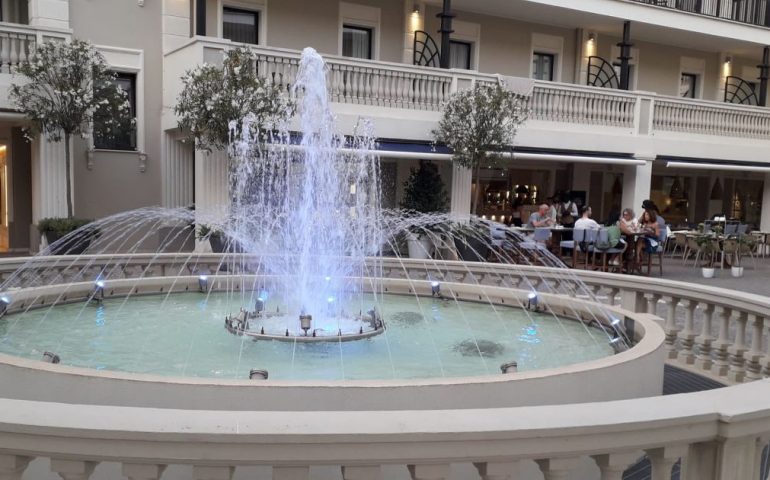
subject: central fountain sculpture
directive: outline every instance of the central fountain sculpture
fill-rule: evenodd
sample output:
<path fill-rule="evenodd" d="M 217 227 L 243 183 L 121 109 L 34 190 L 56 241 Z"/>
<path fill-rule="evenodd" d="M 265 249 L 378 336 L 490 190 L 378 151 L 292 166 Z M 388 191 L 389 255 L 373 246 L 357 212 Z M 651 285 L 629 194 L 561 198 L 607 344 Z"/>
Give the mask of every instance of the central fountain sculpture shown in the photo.
<path fill-rule="evenodd" d="M 366 259 L 377 254 L 383 241 L 378 157 L 373 154 L 374 144 L 370 123 L 362 122 L 354 138 L 348 139 L 335 133 L 334 118 L 329 108 L 325 62 L 313 48 L 303 50 L 296 82 L 291 92 L 298 105 L 299 136 L 293 135 L 283 126 L 281 131 L 260 132 L 252 117 L 243 119 L 240 130 L 237 122 L 231 122 L 230 171 L 231 203 L 227 230 L 237 238 L 240 251 L 262 255 L 265 275 L 271 278 L 269 285 L 255 285 L 253 290 L 262 293 L 256 300 L 254 312 L 244 311 L 226 317 L 225 326 L 231 333 L 269 339 L 331 340 L 367 337 L 384 331 L 384 324 L 371 305 L 360 305 L 358 314 L 347 313 L 342 305 L 349 305 L 361 290 L 356 278 L 372 277 L 371 265 Z M 280 298 L 283 304 L 276 313 L 270 312 L 269 298 Z"/>

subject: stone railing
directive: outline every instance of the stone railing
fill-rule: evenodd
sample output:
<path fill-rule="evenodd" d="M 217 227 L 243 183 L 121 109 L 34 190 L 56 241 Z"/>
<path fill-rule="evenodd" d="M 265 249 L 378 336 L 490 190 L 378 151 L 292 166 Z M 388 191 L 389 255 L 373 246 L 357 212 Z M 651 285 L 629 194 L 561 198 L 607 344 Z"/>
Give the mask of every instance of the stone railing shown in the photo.
<path fill-rule="evenodd" d="M 669 359 L 717 377 L 747 384 L 692 394 L 595 403 L 526 407 L 447 410 L 284 411 L 241 410 L 237 411 L 70 404 L 0 398 L 0 478 L 17 479 L 35 458 L 50 458 L 50 469 L 66 479 L 159 479 L 232 479 L 236 472 L 247 476 L 253 466 L 272 467 L 272 479 L 311 479 L 311 468 L 337 468 L 336 478 L 355 480 L 390 478 L 432 479 L 467 478 L 528 480 L 569 478 L 621 480 L 625 470 L 646 454 L 653 480 L 669 479 L 673 466 L 679 462 L 682 479 L 715 480 L 765 480 L 770 430 L 770 380 L 760 380 L 770 374 L 770 304 L 765 297 L 697 285 L 592 272 L 497 264 L 385 259 L 381 263 L 383 277 L 422 280 L 429 278 L 483 286 L 528 289 L 582 298 L 591 296 L 635 312 L 663 313 Z M 59 282 L 69 278 L 88 280 L 107 265 L 122 265 L 120 279 L 219 271 L 220 264 L 234 259 L 212 254 L 40 258 L 27 265 L 32 280 L 45 271 L 40 283 Z M 0 260 L 0 274 L 5 281 L 25 260 Z M 228 274 L 238 273 L 237 264 L 258 268 L 259 258 L 247 262 L 233 261 Z M 52 402 L 56 400 L 56 389 L 50 389 Z"/>
<path fill-rule="evenodd" d="M 531 120 L 592 127 L 616 128 L 615 133 L 646 135 L 653 133 L 691 133 L 724 137 L 770 139 L 770 110 L 709 101 L 684 99 L 662 96 L 647 92 L 630 92 L 571 84 L 535 81 L 529 105 Z M 329 66 L 327 77 L 331 101 L 338 103 L 430 112 L 437 112 L 453 93 L 477 83 L 497 83 L 498 76 L 463 70 L 448 70 L 377 61 L 354 59 L 331 55 L 323 55 Z M 229 41 L 207 37 L 196 37 L 180 48 L 166 54 L 168 103 L 172 104 L 180 87 L 177 79 L 194 63 L 222 61 L 222 52 L 237 45 Z M 295 83 L 301 51 L 252 46 L 257 58 L 257 68 L 260 74 L 287 90 Z"/>
<path fill-rule="evenodd" d="M 13 69 L 19 64 L 28 60 L 34 51 L 36 45 L 48 40 L 61 40 L 69 38 L 70 34 L 64 31 L 45 29 L 18 24 L 0 23 L 0 73 L 12 73 Z"/>
<path fill-rule="evenodd" d="M 654 102 L 653 130 L 657 131 L 690 133 L 726 137 L 740 137 L 764 139 L 770 139 L 770 111 L 765 108 L 734 105 L 716 102 L 699 101 L 658 98 Z"/>

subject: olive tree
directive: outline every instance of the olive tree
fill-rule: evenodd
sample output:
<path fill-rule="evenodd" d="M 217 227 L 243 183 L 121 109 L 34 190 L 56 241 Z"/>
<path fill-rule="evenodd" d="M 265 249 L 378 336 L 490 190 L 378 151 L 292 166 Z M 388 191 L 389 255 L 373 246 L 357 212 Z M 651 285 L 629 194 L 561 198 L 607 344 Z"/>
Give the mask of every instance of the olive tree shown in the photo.
<path fill-rule="evenodd" d="M 252 138 L 258 138 L 267 132 L 278 127 L 292 115 L 291 104 L 278 86 L 270 83 L 258 75 L 256 58 L 252 50 L 242 47 L 226 51 L 222 66 L 205 64 L 187 72 L 182 79 L 183 88 L 175 107 L 175 112 L 179 120 L 179 127 L 188 137 L 193 139 L 197 149 L 205 151 L 227 148 L 230 142 L 231 130 L 240 133 L 247 117 L 251 120 Z"/>
<path fill-rule="evenodd" d="M 472 213 L 478 213 L 478 202 L 480 195 L 480 168 L 499 159 L 499 153 L 511 149 L 514 137 L 520 125 L 525 121 L 528 114 L 527 97 L 513 92 L 498 84 L 492 85 L 477 83 L 473 88 L 455 93 L 444 106 L 438 127 L 432 132 L 436 141 L 446 144 L 452 151 L 453 162 L 463 167 L 473 169 L 476 180 L 476 187 L 472 202 Z"/>
<path fill-rule="evenodd" d="M 79 39 L 71 42 L 51 41 L 39 44 L 28 62 L 20 64 L 15 71 L 16 75 L 10 89 L 10 99 L 12 104 L 27 117 L 29 124 L 26 132 L 29 139 L 39 134 L 45 134 L 49 141 L 60 142 L 63 138 L 65 149 L 66 197 L 68 218 L 73 216 L 71 166 L 71 156 L 70 147 L 73 135 L 88 137 L 96 124 L 102 139 L 121 134 L 134 123 L 127 95 L 116 83 L 116 75 L 109 67 L 104 58 L 90 43 Z"/>

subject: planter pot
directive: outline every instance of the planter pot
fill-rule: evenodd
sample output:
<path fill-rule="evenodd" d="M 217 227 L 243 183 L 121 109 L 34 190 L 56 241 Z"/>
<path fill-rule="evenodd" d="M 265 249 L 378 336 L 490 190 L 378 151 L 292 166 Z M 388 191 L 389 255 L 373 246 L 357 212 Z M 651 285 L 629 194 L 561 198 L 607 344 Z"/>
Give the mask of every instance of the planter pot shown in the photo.
<path fill-rule="evenodd" d="M 62 235 L 56 232 L 51 231 L 47 231 L 42 234 L 45 236 L 51 255 L 81 255 L 87 250 L 91 243 L 93 238 L 97 235 L 96 232 L 92 231 L 88 234 L 80 235 L 75 238 L 68 239 L 56 245 L 53 245 L 68 234 Z"/>
<path fill-rule="evenodd" d="M 702 274 L 704 278 L 713 278 L 715 275 L 715 268 L 702 268 Z"/>
<path fill-rule="evenodd" d="M 434 245 L 432 239 L 426 235 L 418 235 L 410 233 L 407 237 L 408 252 L 411 259 L 430 259 Z"/>
<path fill-rule="evenodd" d="M 472 261 L 476 262 L 485 261 L 489 255 L 490 249 L 489 245 L 481 239 L 470 236 L 459 235 L 454 238 L 454 244 L 460 259 L 464 261 Z"/>
<path fill-rule="evenodd" d="M 209 243 L 211 247 L 213 253 L 224 253 L 225 251 L 226 243 L 224 237 L 217 235 L 209 235 Z"/>
<path fill-rule="evenodd" d="M 734 266 L 732 267 L 731 268 L 731 275 L 734 277 L 742 277 L 744 272 L 744 267 Z"/>

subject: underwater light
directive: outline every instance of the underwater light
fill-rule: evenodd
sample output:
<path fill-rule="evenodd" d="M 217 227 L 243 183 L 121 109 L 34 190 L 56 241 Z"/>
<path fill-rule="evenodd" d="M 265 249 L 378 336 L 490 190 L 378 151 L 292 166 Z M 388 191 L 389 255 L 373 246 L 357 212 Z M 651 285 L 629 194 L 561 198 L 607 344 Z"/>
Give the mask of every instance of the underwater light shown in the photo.
<path fill-rule="evenodd" d="M 104 292 L 105 282 L 100 279 L 95 281 L 94 285 L 94 289 L 92 299 L 100 303 L 104 298 Z"/>
<path fill-rule="evenodd" d="M 518 365 L 517 361 L 512 361 L 505 363 L 500 366 L 501 372 L 505 374 L 512 373 L 517 373 L 518 369 Z"/>
<path fill-rule="evenodd" d="M 330 295 L 327 299 L 327 302 L 331 304 L 332 303 L 335 301 L 335 297 L 331 296 Z"/>
<path fill-rule="evenodd" d="M 198 281 L 199 285 L 199 290 L 204 293 L 208 291 L 208 276 L 206 275 L 199 275 Z"/>
<path fill-rule="evenodd" d="M 47 351 L 43 354 L 42 360 L 47 363 L 58 364 L 60 363 L 60 358 L 57 354 Z"/>
<path fill-rule="evenodd" d="M 249 379 L 252 380 L 267 380 L 269 375 L 268 371 L 267 370 L 259 369 L 251 369 L 249 373 Z"/>
<path fill-rule="evenodd" d="M 11 303 L 11 299 L 7 296 L 0 296 L 0 316 L 4 315 L 6 312 L 8 307 Z"/>
<path fill-rule="evenodd" d="M 528 297 L 527 308 L 531 310 L 535 310 L 535 312 L 538 308 L 538 306 L 539 300 L 537 292 L 532 292 L 528 294 Z"/>
<path fill-rule="evenodd" d="M 266 300 L 261 297 L 259 297 L 255 302 L 255 312 L 257 313 L 261 313 L 265 308 L 265 301 Z"/>
<path fill-rule="evenodd" d="M 434 282 L 431 282 L 431 286 L 432 296 L 439 296 L 441 295 L 440 290 L 440 282 L 436 281 L 432 281 Z"/>

